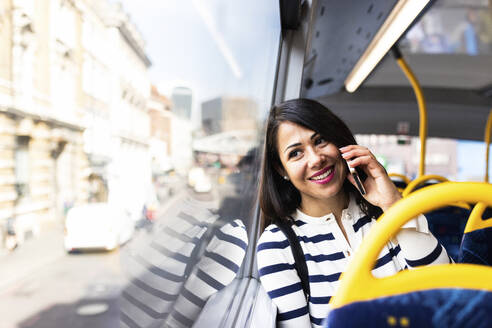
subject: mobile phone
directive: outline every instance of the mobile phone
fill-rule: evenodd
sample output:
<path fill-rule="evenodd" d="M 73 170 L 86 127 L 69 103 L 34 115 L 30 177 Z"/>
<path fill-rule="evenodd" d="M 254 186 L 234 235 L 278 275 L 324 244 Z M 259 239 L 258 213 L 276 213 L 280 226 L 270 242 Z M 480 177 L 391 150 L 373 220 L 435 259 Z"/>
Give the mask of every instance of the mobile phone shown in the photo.
<path fill-rule="evenodd" d="M 352 175 L 356 183 L 357 187 L 357 188 L 361 194 L 361 195 L 365 195 L 366 193 L 365 189 L 363 185 L 359 175 L 355 168 L 349 166 L 347 162 L 346 162 L 350 172 Z"/>

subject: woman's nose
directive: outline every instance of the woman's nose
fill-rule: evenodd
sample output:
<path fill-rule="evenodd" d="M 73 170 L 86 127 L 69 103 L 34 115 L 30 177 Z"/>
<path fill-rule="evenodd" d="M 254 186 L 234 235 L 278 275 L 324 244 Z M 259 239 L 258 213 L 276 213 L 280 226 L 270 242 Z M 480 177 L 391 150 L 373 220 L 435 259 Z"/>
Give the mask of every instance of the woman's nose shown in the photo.
<path fill-rule="evenodd" d="M 313 149 L 309 149 L 311 150 L 308 150 L 308 164 L 310 168 L 315 168 L 321 165 L 323 161 L 323 156 Z"/>

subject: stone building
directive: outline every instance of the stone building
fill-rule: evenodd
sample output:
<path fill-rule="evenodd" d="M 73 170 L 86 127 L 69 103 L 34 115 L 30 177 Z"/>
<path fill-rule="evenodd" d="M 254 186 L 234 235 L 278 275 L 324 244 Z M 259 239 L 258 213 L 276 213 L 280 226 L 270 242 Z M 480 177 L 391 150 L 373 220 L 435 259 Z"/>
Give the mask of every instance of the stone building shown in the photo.
<path fill-rule="evenodd" d="M 108 169 L 108 186 L 109 192 L 108 201 L 118 205 L 122 204 L 127 212 L 131 213 L 134 219 L 138 219 L 142 212 L 142 208 L 151 196 L 152 188 L 151 156 L 149 147 L 150 129 L 150 119 L 147 104 L 150 94 L 151 86 L 148 71 L 151 63 L 145 52 L 145 43 L 141 35 L 126 13 L 122 10 L 121 6 L 114 4 L 108 24 L 112 47 L 110 51 L 111 61 L 109 68 L 113 75 L 112 80 L 113 94 L 110 117 L 111 125 L 111 162 Z"/>
<path fill-rule="evenodd" d="M 155 86 L 151 86 L 151 96 L 148 104 L 150 120 L 150 148 L 152 159 L 152 163 L 153 175 L 156 176 L 164 173 L 172 169 L 172 162 L 171 157 L 173 149 L 172 146 L 172 134 L 171 134 L 174 115 L 171 109 L 172 107 L 172 103 L 168 98 L 161 94 Z"/>
<path fill-rule="evenodd" d="M 258 126 L 257 117 L 258 107 L 255 101 L 249 98 L 235 97 L 219 97 L 202 103 L 201 114 L 202 129 L 206 135 L 214 134 L 224 132 L 243 130 L 256 130 Z"/>
<path fill-rule="evenodd" d="M 87 202 L 88 181 L 84 173 L 88 164 L 83 148 L 83 127 L 80 123 L 82 113 L 78 105 L 80 67 L 79 58 L 80 14 L 73 1 L 26 0 L 5 0 L 0 3 L 0 150 L 1 154 L 0 167 L 0 227 L 5 227 L 6 220 L 12 218 L 21 242 L 29 234 L 37 235 L 44 223 L 60 219 L 71 204 Z"/>
<path fill-rule="evenodd" d="M 11 218 L 21 239 L 30 234 L 38 234 L 44 224 L 61 220 L 71 206 L 92 201 L 109 201 L 111 197 L 134 208 L 135 213 L 144 203 L 145 191 L 151 184 L 150 156 L 148 142 L 150 132 L 148 111 L 146 106 L 151 86 L 147 73 L 150 62 L 144 52 L 144 43 L 136 28 L 118 5 L 106 0 L 2 0 L 0 5 L 0 228 L 4 231 L 7 220 Z"/>

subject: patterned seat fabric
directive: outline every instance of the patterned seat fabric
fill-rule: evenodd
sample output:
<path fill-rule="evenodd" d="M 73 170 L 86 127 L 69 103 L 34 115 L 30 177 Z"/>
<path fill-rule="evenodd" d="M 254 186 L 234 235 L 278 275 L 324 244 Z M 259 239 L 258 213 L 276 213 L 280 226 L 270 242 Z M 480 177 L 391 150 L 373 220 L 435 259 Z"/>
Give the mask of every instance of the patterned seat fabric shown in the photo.
<path fill-rule="evenodd" d="M 452 327 L 469 328 L 492 327 L 492 292 L 477 290 L 455 289 L 435 289 L 388 297 L 363 302 L 355 302 L 331 311 L 324 323 L 324 327 L 336 328 L 345 327 L 433 327 L 439 328 Z"/>

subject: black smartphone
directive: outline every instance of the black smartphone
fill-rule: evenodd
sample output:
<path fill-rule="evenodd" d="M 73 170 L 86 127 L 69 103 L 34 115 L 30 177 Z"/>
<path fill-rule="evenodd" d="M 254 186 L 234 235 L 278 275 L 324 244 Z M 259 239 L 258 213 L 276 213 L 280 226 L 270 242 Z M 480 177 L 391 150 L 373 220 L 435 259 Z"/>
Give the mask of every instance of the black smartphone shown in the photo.
<path fill-rule="evenodd" d="M 349 166 L 347 162 L 346 162 L 350 172 L 352 175 L 356 183 L 357 187 L 357 188 L 361 194 L 361 195 L 365 195 L 366 193 L 365 189 L 363 185 L 359 175 L 356 169 Z"/>

